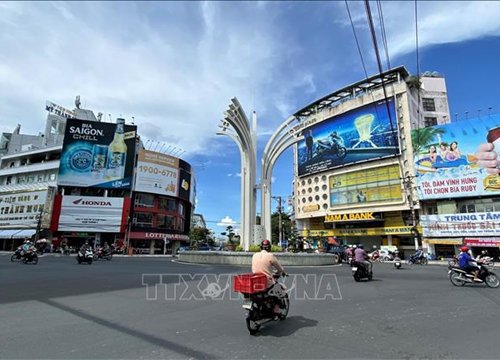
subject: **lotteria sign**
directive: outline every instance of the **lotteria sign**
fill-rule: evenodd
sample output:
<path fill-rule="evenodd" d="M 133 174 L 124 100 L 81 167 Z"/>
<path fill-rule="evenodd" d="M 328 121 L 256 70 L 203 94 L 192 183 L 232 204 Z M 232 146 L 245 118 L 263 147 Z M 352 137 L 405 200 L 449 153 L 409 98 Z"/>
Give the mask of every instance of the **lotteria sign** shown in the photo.
<path fill-rule="evenodd" d="M 185 241 L 189 240 L 189 236 L 182 234 L 156 233 L 158 232 L 130 232 L 130 238 L 136 239 L 153 240 L 180 240 Z"/>
<path fill-rule="evenodd" d="M 116 233 L 121 231 L 124 198 L 83 197 L 85 196 L 63 196 L 61 207 L 61 214 L 59 218 L 58 231 L 93 232 L 111 232 Z"/>

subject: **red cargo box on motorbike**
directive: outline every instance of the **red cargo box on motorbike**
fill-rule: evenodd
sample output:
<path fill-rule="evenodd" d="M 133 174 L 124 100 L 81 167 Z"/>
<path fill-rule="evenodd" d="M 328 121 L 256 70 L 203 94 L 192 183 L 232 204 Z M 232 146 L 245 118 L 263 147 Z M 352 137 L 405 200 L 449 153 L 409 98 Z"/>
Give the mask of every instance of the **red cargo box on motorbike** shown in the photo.
<path fill-rule="evenodd" d="M 251 273 L 247 274 L 233 275 L 233 290 L 240 293 L 247 294 L 252 294 L 265 291 L 267 287 L 267 276 L 264 274 L 256 274 Z"/>

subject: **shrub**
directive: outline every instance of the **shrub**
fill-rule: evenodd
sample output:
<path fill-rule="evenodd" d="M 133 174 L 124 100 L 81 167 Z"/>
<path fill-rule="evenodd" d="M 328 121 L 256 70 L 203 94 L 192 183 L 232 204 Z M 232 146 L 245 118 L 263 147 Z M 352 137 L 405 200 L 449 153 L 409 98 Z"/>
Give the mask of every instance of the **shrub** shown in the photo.
<path fill-rule="evenodd" d="M 240 245 L 236 246 L 236 247 L 235 251 L 239 252 L 243 251 L 243 246 Z"/>
<path fill-rule="evenodd" d="M 281 247 L 277 245 L 272 245 L 271 250 L 271 252 L 282 252 L 282 247 Z"/>
<path fill-rule="evenodd" d="M 258 245 L 250 245 L 249 250 L 251 252 L 259 252 L 260 250 L 260 246 Z"/>

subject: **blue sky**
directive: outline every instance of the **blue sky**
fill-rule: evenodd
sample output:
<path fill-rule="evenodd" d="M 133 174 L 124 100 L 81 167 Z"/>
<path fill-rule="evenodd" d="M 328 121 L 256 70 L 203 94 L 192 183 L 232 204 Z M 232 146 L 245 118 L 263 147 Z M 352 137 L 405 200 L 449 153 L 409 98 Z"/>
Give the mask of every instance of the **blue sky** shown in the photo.
<path fill-rule="evenodd" d="M 163 142 L 187 151 L 182 157 L 194 166 L 198 180 L 198 212 L 202 213 L 216 232 L 223 231 L 216 224 L 224 217 L 239 221 L 240 156 L 237 145 L 226 137 L 216 136 L 217 126 L 232 97 L 238 98 L 249 116 L 255 109 L 259 123 L 259 155 L 273 130 L 291 114 L 318 98 L 365 77 L 344 2 L 257 2 L 0 2 L 0 131 L 11 131 L 21 122 L 23 132 L 35 134 L 42 130 L 46 115 L 44 108 L 46 99 L 72 109 L 75 95 L 81 95 L 82 107 L 129 119 L 134 118 L 143 139 Z M 466 111 L 499 112 L 500 102 L 497 85 L 500 81 L 500 3 L 475 1 L 447 2 L 427 1 L 418 3 L 420 56 L 420 71 L 437 71 L 445 75 L 449 94 L 451 112 L 462 119 Z M 411 73 L 416 73 L 414 2 L 381 1 L 391 66 L 405 65 Z M 363 2 L 348 2 L 368 73 L 375 74 L 377 69 Z M 273 195 L 289 196 L 292 189 L 292 155 L 290 149 L 279 159 L 274 171 Z M 372 13 L 379 31 L 377 5 L 372 2 Z"/>

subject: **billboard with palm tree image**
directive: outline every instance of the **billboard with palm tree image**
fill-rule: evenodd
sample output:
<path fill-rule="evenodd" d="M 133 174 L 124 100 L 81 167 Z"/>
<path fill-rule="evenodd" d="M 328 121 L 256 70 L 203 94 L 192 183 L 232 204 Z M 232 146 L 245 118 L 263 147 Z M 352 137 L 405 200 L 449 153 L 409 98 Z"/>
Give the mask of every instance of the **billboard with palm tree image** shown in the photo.
<path fill-rule="evenodd" d="M 412 143 L 413 147 L 419 198 L 423 200 L 494 195 L 500 195 L 500 176 L 489 174 L 478 161 L 477 152 L 480 145 L 486 143 L 489 130 L 498 127 L 500 123 L 500 115 L 492 115 L 487 118 L 479 118 L 412 130 Z"/>

